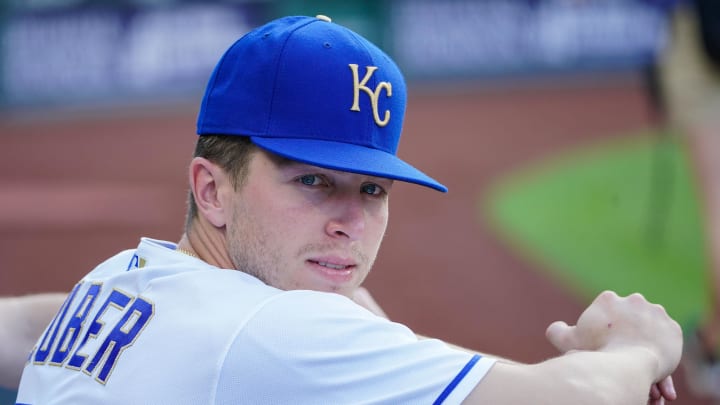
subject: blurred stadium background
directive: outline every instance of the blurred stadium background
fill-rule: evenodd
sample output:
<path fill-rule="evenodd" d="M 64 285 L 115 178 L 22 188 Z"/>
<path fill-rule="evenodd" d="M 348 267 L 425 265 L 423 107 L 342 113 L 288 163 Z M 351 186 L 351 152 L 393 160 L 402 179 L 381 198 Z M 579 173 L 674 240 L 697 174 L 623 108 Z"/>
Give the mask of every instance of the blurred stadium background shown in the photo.
<path fill-rule="evenodd" d="M 543 339 L 544 328 L 555 319 L 574 320 L 593 295 L 601 289 L 640 290 L 665 305 L 686 325 L 701 315 L 706 299 L 701 277 L 704 261 L 695 198 L 677 135 L 666 133 L 653 85 L 656 61 L 669 40 L 669 13 L 677 0 L 416 0 L 331 2 L 304 0 L 6 0 L 0 4 L 0 133 L 4 143 L 0 160 L 0 295 L 69 290 L 84 273 L 117 251 L 136 246 L 139 235 L 177 241 L 182 231 L 187 191 L 185 169 L 194 145 L 195 116 L 205 83 L 222 51 L 246 31 L 282 14 L 326 15 L 373 40 L 394 57 L 405 73 L 411 92 L 400 155 L 450 187 L 448 196 L 401 184 L 396 186 L 388 235 L 368 285 L 391 317 L 423 333 L 469 347 L 526 361 L 539 361 L 555 353 Z M 688 393 L 679 377 L 680 404 L 706 404 Z M 697 245 L 665 240 L 679 230 Z M 543 178 L 522 177 L 548 167 L 548 161 L 556 165 Z M 659 287 L 654 268 L 661 264 L 666 283 Z M 569 180 L 554 174 L 581 173 Z M 13 403 L 12 390 L 0 402 Z"/>

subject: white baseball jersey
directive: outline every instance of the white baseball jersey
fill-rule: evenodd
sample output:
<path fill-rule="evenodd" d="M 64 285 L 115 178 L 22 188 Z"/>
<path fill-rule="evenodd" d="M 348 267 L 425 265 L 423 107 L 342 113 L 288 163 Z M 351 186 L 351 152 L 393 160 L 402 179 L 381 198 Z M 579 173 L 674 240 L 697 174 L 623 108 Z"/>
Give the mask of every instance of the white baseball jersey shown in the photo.
<path fill-rule="evenodd" d="M 376 316 L 342 295 L 304 290 L 285 291 L 276 289 L 241 271 L 223 270 L 177 251 L 174 243 L 143 238 L 137 249 L 122 252 L 99 265 L 76 285 L 30 354 L 21 381 L 17 403 L 33 405 L 56 404 L 204 404 L 405 404 L 460 403 L 489 370 L 495 360 L 453 349 L 437 339 L 419 340 L 407 327 Z"/>

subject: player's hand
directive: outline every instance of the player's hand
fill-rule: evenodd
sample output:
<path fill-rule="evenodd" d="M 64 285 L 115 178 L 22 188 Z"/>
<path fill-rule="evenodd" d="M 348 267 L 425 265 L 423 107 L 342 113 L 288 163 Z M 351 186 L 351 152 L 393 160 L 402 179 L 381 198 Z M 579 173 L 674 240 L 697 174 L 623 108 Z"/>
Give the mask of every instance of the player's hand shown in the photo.
<path fill-rule="evenodd" d="M 663 405 L 665 402 L 665 400 L 672 401 L 678 398 L 675 390 L 673 381 L 671 376 L 669 376 L 657 383 L 652 385 L 648 401 L 648 405 Z"/>
<path fill-rule="evenodd" d="M 551 343 L 563 353 L 575 350 L 607 351 L 633 347 L 648 350 L 653 356 L 657 364 L 654 375 L 654 385 L 650 388 L 649 403 L 660 404 L 667 400 L 674 400 L 676 396 L 670 375 L 676 368 L 679 363 L 682 350 L 682 332 L 679 325 L 669 317 L 662 306 L 650 303 L 640 294 L 633 294 L 627 297 L 619 297 L 616 293 L 606 291 L 598 296 L 586 310 L 582 313 L 575 326 L 569 326 L 562 321 L 555 322 L 549 326 L 546 334 Z"/>
<path fill-rule="evenodd" d="M 356 303 L 372 312 L 373 313 L 378 316 L 388 319 L 388 317 L 366 288 L 362 287 L 358 287 L 354 292 L 352 298 Z"/>

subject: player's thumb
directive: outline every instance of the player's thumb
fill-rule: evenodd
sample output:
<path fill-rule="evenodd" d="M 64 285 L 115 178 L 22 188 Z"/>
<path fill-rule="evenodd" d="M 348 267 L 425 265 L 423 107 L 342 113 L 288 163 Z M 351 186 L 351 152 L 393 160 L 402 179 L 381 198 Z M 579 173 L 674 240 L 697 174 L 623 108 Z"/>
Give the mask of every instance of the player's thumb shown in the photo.
<path fill-rule="evenodd" d="M 571 350 L 577 349 L 575 334 L 575 326 L 570 326 L 566 323 L 562 321 L 556 321 L 550 324 L 546 330 L 546 337 L 561 353 L 565 353 Z"/>

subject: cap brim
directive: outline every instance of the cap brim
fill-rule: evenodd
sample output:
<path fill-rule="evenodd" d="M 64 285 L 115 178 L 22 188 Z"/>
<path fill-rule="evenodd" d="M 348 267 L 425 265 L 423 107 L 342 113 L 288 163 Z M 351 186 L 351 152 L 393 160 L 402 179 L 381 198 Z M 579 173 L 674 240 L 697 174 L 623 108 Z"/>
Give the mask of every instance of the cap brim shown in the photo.
<path fill-rule="evenodd" d="M 447 187 L 390 153 L 371 148 L 339 142 L 286 138 L 270 138 L 251 136 L 253 143 L 262 148 L 277 155 L 296 161 L 329 169 L 356 173 L 408 182 L 431 188 L 443 192 L 447 192 Z"/>

